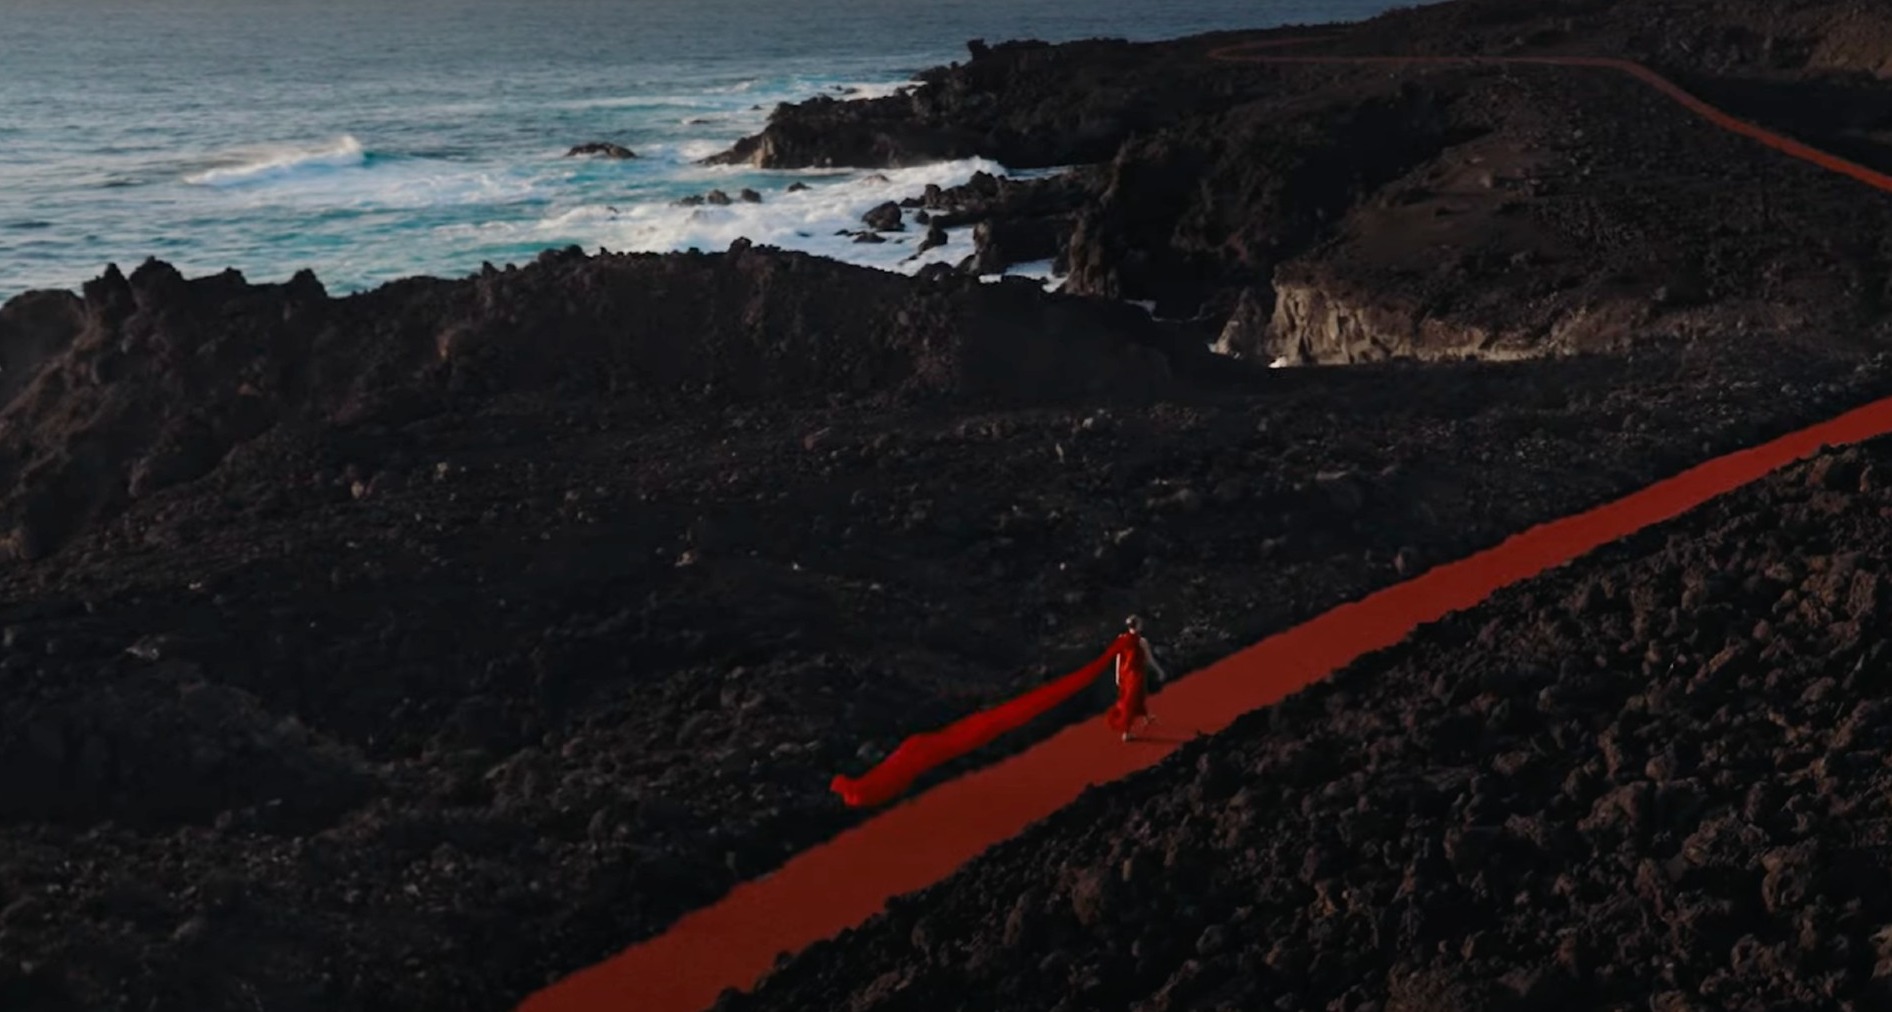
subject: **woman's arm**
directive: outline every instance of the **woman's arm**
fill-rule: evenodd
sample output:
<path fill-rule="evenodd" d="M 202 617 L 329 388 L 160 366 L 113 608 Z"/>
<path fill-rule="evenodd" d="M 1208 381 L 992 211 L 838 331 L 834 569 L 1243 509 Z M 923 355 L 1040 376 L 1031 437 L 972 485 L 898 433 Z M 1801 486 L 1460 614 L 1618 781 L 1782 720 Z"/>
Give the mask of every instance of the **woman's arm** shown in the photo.
<path fill-rule="evenodd" d="M 1168 675 L 1166 670 L 1157 659 L 1153 646 L 1146 639 L 1142 643 L 1146 661 L 1151 671 L 1155 675 L 1154 684 L 1166 684 L 1168 680 Z"/>

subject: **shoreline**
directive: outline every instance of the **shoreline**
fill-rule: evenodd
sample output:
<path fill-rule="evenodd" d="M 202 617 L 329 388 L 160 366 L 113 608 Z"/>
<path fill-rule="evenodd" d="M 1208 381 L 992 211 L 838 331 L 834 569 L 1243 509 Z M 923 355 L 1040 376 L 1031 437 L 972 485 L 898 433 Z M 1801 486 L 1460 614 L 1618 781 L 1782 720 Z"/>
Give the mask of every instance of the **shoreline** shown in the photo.
<path fill-rule="evenodd" d="M 836 262 L 909 276 L 927 264 L 951 257 L 951 262 L 971 255 L 973 237 L 971 224 L 948 229 L 950 250 L 911 255 L 898 261 L 886 262 L 872 261 L 824 250 L 814 233 L 804 230 L 795 235 L 757 238 L 765 230 L 747 229 L 737 223 L 732 225 L 718 224 L 717 230 L 732 233 L 729 243 L 740 239 L 758 245 L 806 253 Z M 452 282 L 478 276 L 482 267 L 477 264 L 464 273 L 416 273 L 364 284 L 333 286 L 337 297 L 359 295 L 413 281 Z M 976 174 L 987 172 L 1010 181 L 1048 178 L 1057 173 L 1040 171 L 1015 173 L 1000 166 L 973 165 L 951 175 L 949 189 L 961 188 Z M 716 252 L 728 246 L 726 242 L 711 248 L 702 246 L 659 249 L 643 249 L 614 245 L 590 246 L 593 251 L 616 253 L 686 254 L 692 252 Z M 853 198 L 851 203 L 867 208 L 884 202 L 916 199 L 929 183 L 921 181 L 897 192 Z M 627 203 L 623 213 L 630 220 L 674 211 L 678 202 L 674 200 Z M 782 173 L 784 180 L 767 198 L 781 199 L 787 187 L 811 178 L 829 178 L 843 173 L 833 170 L 812 170 L 808 172 Z M 512 263 L 494 262 L 501 269 L 529 262 L 546 252 L 559 252 L 574 246 L 572 242 L 548 240 L 545 246 L 535 248 Z M 31 288 L 0 298 L 0 305 L 24 295 L 46 292 L 59 292 L 74 295 L 81 293 L 83 283 L 75 283 L 67 287 Z M 582 205 L 550 216 L 550 220 L 595 216 L 598 211 L 617 212 L 617 207 L 597 208 Z M 283 274 L 280 278 L 267 277 L 257 282 L 261 284 L 281 284 L 300 273 L 309 272 L 321 280 L 322 272 L 314 267 L 305 265 Z M 867 231 L 856 215 L 833 218 L 824 224 L 846 227 L 852 225 L 852 231 Z M 197 279 L 233 272 L 246 277 L 252 276 L 233 266 L 189 274 Z M 859 183 L 874 173 L 857 169 L 852 178 L 828 185 L 832 187 Z M 891 237 L 903 251 L 910 248 L 917 234 Z M 929 174 L 936 174 L 954 163 L 937 164 L 915 167 Z M 703 187 L 704 192 L 741 188 L 712 182 Z M 739 213 L 751 209 L 738 204 L 727 208 L 710 208 L 714 211 Z M 923 235 L 925 228 L 909 222 L 906 227 Z M 614 212 L 603 220 L 614 222 L 620 219 Z M 826 189 L 817 183 L 815 189 Z"/>
<path fill-rule="evenodd" d="M 242 182 L 256 175 L 258 168 L 289 156 L 291 149 L 302 151 L 287 168 L 306 161 L 320 163 L 340 145 L 349 145 L 360 157 L 379 156 L 351 135 L 315 144 L 261 146 L 270 150 L 231 162 L 208 160 L 182 177 L 184 182 L 202 186 L 213 179 Z M 312 272 L 338 294 L 353 295 L 415 280 L 461 280 L 476 275 L 481 268 L 476 263 L 457 270 L 411 271 L 367 282 L 336 284 L 319 266 L 305 262 L 268 274 L 233 264 L 187 270 L 195 277 L 206 277 L 235 271 L 245 277 L 263 277 L 265 283 L 279 283 L 304 272 Z M 717 227 L 719 242 L 690 245 L 671 244 L 664 248 L 612 241 L 608 231 L 595 230 L 579 242 L 576 233 L 554 236 L 519 249 L 512 262 L 524 263 L 547 251 L 563 250 L 573 245 L 616 252 L 688 253 L 693 249 L 713 252 L 738 238 L 729 227 Z M 828 101 L 852 104 L 887 97 L 899 97 L 924 83 L 927 76 L 948 72 L 961 65 L 955 61 L 922 68 L 898 81 L 824 88 L 781 103 L 793 107 Z M 1288 25 L 1262 29 L 1229 29 L 1170 39 L 1131 43 L 1115 38 L 1080 40 L 1073 43 L 1046 43 L 1028 39 L 998 43 L 998 49 L 1015 46 L 1101 45 L 1143 47 L 1330 28 L 1344 23 L 1319 26 Z M 555 212 L 548 206 L 537 226 L 574 217 L 612 222 L 655 218 L 676 206 L 676 200 L 661 199 L 630 203 L 622 211 L 616 206 L 580 204 Z M 813 234 L 803 232 L 786 243 L 787 235 L 742 234 L 751 243 L 808 252 L 835 260 L 898 273 L 913 273 L 906 260 L 895 263 L 869 261 L 822 249 Z M 939 185 L 958 191 L 976 174 L 986 171 L 1010 182 L 1039 181 L 1095 165 L 1073 164 L 1054 167 L 1015 168 L 988 161 L 985 165 L 974 164 Z M 784 186 L 835 175 L 852 176 L 840 185 L 860 182 L 888 169 L 884 164 L 831 168 L 809 166 L 780 171 L 761 170 L 768 177 L 787 181 L 766 194 L 771 200 L 779 197 Z M 739 180 L 748 169 L 740 164 L 717 161 L 746 139 L 760 134 L 739 136 L 734 146 L 711 149 L 701 156 L 684 157 L 679 166 L 715 169 Z M 966 246 L 970 224 L 950 229 L 955 263 L 978 252 Z M 884 193 L 884 199 L 911 204 L 930 184 L 920 180 L 904 190 Z M 68 285 L 28 288 L 0 298 L 0 304 L 20 295 L 46 291 L 80 292 L 80 281 Z M 124 270 L 147 259 L 188 262 L 190 258 L 154 252 L 118 262 Z M 934 173 L 963 159 L 938 159 L 907 167 L 922 173 Z M 734 194 L 741 182 L 722 183 L 713 176 L 702 180 L 702 192 L 725 189 Z M 740 213 L 758 209 L 738 203 L 726 208 L 697 208 L 697 213 Z M 859 228 L 858 212 L 826 224 Z M 686 147 L 728 143 L 723 141 L 699 140 L 666 145 Z M 920 254 L 920 265 L 935 260 L 940 254 Z M 476 233 L 486 226 L 475 223 L 461 226 Z M 491 259 L 494 264 L 504 266 L 505 259 Z"/>
<path fill-rule="evenodd" d="M 0 309 L 0 766 L 0 938 L 30 966 L 0 965 L 0 991 L 30 1008 L 278 1009 L 499 1008 L 644 938 L 859 822 L 826 788 L 909 735 L 1015 696 L 1092 655 L 1130 612 L 1144 616 L 1172 669 L 1187 670 L 1532 527 L 1892 393 L 1892 324 L 1882 300 L 1892 200 L 1705 123 L 1633 81 L 1552 68 L 1229 65 L 1208 51 L 1275 31 L 1144 44 L 992 45 L 907 99 L 789 105 L 752 147 L 770 160 L 897 163 L 936 154 L 1088 167 L 1045 180 L 979 179 L 895 203 L 901 225 L 976 230 L 982 267 L 1065 262 L 1065 293 L 938 268 L 912 278 L 734 242 L 702 254 L 590 255 L 563 249 L 461 279 L 412 278 L 336 299 L 307 271 L 275 286 L 150 264 Z M 1855 14 L 1630 0 L 1552 16 L 1524 2 L 1430 6 L 1341 27 L 1327 55 L 1595 56 L 1640 60 L 1731 112 L 1821 146 L 1892 88 L 1860 75 Z M 1079 814 L 1053 818 L 1029 864 L 1043 895 L 985 864 L 967 898 L 1029 958 L 987 954 L 993 987 L 1134 987 L 1139 1000 L 1185 1006 L 1188 980 L 1164 992 L 1210 924 L 1176 905 L 1120 907 L 1104 884 L 1074 908 L 1060 883 L 1088 875 L 1083 839 L 1175 871 L 1174 896 L 1203 897 L 1201 876 L 1268 867 L 1154 854 L 1113 827 L 1176 826 L 1177 847 L 1204 845 L 1189 807 L 1230 797 L 1221 737 L 1191 748 L 1197 775 L 1164 762 Z M 846 1005 L 948 951 L 914 917 L 959 918 L 928 895 L 795 962 L 749 1006 Z M 1669 606 L 1616 583 L 1567 608 L 1563 573 L 1549 604 L 1512 593 L 1490 642 L 1523 658 L 1588 622 L 1625 650 L 1647 639 L 1712 658 L 1710 635 L 1746 636 L 1758 619 L 1665 632 Z M 1239 777 L 1262 824 L 1295 827 L 1299 801 L 1340 782 L 1315 763 L 1354 709 L 1290 702 L 1260 719 L 1282 754 Z M 1767 487 L 1810 490 L 1766 567 L 1816 551 L 1827 499 L 1867 488 L 1865 451 Z M 1102 709 L 1088 696 L 918 786 L 996 763 Z M 1481 710 L 1445 691 L 1439 727 L 1481 726 L 1538 705 L 1494 674 Z M 1399 677 L 1419 696 L 1478 639 L 1472 629 Z M 1401 725 L 1392 707 L 1385 748 L 1431 763 L 1433 724 Z M 1707 610 L 1748 600 L 1680 576 L 1648 578 Z M 1306 911 L 1321 880 L 1245 883 Z M 1352 1010 L 1387 998 L 1391 969 L 1344 985 Z M 1123 909 L 1170 920 L 1130 957 Z M 1810 578 L 1797 600 L 1851 601 L 1852 588 Z M 1326 822 L 1390 848 L 1351 808 Z M 1264 960 L 1230 920 L 1228 959 Z M 1474 945 L 1488 980 L 1516 968 Z M 1876 165 L 1871 138 L 1854 138 L 1848 159 Z M 858 944 L 864 978 L 829 957 Z M 1138 792 L 1182 775 L 1159 807 Z M 1257 980 L 1297 981 L 1288 958 Z M 1076 975 L 1032 973 L 1056 956 Z"/>

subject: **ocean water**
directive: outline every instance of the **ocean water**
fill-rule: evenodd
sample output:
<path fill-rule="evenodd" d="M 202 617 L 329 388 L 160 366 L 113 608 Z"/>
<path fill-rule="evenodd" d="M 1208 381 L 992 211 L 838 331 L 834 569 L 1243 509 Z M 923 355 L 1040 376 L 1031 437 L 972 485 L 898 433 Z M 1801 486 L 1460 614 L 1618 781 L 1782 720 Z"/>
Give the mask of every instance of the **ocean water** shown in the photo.
<path fill-rule="evenodd" d="M 487 263 L 525 262 L 547 247 L 625 250 L 723 249 L 736 236 L 897 271 L 970 253 L 969 229 L 923 258 L 912 258 L 916 234 L 879 246 L 834 235 L 875 204 L 1006 167 L 974 159 L 889 172 L 769 172 L 694 163 L 761 128 L 774 104 L 813 96 L 890 94 L 921 68 L 966 58 L 965 39 L 1115 37 L 1148 40 L 1219 29 L 1365 18 L 1394 5 L 1380 0 L 347 0 L 0 0 L 0 300 L 31 288 L 74 288 L 113 261 L 127 269 L 153 255 L 196 275 L 234 267 L 254 281 L 278 281 L 307 266 L 338 294 L 410 275 L 465 276 Z M 684 195 L 746 187 L 764 194 L 764 203 L 692 208 L 675 206 Z M 621 142 L 642 156 L 625 162 L 562 157 L 571 145 L 596 140 Z M 1046 277 L 1049 263 L 1016 269 Z"/>

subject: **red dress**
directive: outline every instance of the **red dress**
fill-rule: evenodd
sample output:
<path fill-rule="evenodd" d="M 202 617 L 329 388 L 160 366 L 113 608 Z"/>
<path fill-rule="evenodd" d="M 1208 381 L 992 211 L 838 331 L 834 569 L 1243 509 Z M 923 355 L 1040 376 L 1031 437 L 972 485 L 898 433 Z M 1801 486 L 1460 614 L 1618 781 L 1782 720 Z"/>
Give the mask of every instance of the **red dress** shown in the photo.
<path fill-rule="evenodd" d="M 1140 637 L 1135 632 L 1124 632 L 1112 644 L 1110 652 L 1115 656 L 1117 668 L 1117 699 L 1107 714 L 1107 723 L 1112 730 L 1121 733 L 1129 733 L 1140 719 L 1147 716 L 1146 699 L 1146 670 Z"/>

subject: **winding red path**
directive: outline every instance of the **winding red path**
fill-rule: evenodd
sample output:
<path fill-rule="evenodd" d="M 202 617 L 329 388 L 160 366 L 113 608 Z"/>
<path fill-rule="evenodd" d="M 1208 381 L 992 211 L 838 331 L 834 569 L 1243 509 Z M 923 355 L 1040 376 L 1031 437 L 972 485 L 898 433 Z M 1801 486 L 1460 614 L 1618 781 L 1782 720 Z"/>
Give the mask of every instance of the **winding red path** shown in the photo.
<path fill-rule="evenodd" d="M 928 791 L 796 856 L 776 872 L 734 888 L 723 900 L 687 915 L 663 934 L 530 997 L 520 1012 L 701 1012 L 726 988 L 750 987 L 778 958 L 867 920 L 893 897 L 937 883 L 975 855 L 1066 805 L 1088 786 L 1111 781 L 1156 763 L 1180 744 L 1178 738 L 1123 746 L 1098 717 L 1065 729 L 1027 751 Z M 1491 593 L 1704 503 L 1826 446 L 1852 442 L 1892 432 L 1892 397 L 1808 429 L 1703 464 L 1608 505 L 1526 531 L 1490 549 L 1333 610 L 1178 680 L 1153 698 L 1169 733 L 1215 734 L 1243 713 L 1267 706 L 1374 651 L 1394 645 L 1419 626 L 1479 603 Z M 1228 46 L 1209 55 L 1218 60 L 1291 63 L 1511 63 L 1605 68 L 1629 73 L 1716 125 L 1890 193 L 1892 178 L 1752 125 L 1708 105 L 1641 65 L 1626 60 L 1592 57 L 1347 57 L 1251 55 L 1258 48 L 1318 41 L 1305 38 Z"/>

